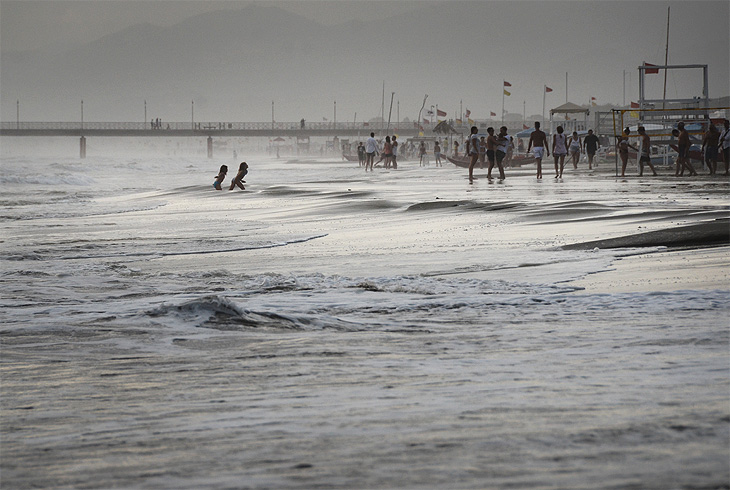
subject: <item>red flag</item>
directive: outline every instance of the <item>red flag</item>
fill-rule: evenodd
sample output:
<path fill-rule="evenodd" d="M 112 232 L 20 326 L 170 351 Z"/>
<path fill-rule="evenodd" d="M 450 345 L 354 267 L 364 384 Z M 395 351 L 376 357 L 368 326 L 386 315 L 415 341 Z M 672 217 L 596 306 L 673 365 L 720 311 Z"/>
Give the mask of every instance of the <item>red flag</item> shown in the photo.
<path fill-rule="evenodd" d="M 423 122 L 425 123 L 423 124 L 428 124 L 430 123 L 429 120 L 424 118 Z"/>
<path fill-rule="evenodd" d="M 469 117 L 471 113 L 470 110 L 466 109 L 466 111 L 465 116 L 468 117 Z"/>
<path fill-rule="evenodd" d="M 657 68 L 653 69 L 646 69 L 644 70 L 645 74 L 657 74 L 659 73 L 659 69 Z M 644 66 L 652 66 L 650 67 L 656 66 L 656 65 L 644 62 Z"/>
<path fill-rule="evenodd" d="M 630 106 L 633 110 L 633 108 L 638 108 L 636 109 L 640 108 L 640 105 L 638 103 L 632 101 Z"/>
<path fill-rule="evenodd" d="M 496 115 L 496 113 L 490 111 L 490 115 L 491 117 L 495 117 Z"/>
<path fill-rule="evenodd" d="M 512 86 L 511 83 L 510 83 L 506 81 L 504 81 L 504 86 L 506 87 L 510 87 Z"/>
<path fill-rule="evenodd" d="M 593 101 L 597 99 L 595 97 L 591 97 L 592 102 Z"/>
<path fill-rule="evenodd" d="M 440 117 L 446 117 L 447 115 L 448 114 L 444 111 L 437 109 L 437 116 Z"/>
<path fill-rule="evenodd" d="M 530 129 L 530 127 L 524 124 L 523 125 L 523 129 L 525 130 Z"/>
<path fill-rule="evenodd" d="M 545 91 L 546 93 L 554 91 L 553 90 L 553 89 L 549 87 L 545 86 Z"/>

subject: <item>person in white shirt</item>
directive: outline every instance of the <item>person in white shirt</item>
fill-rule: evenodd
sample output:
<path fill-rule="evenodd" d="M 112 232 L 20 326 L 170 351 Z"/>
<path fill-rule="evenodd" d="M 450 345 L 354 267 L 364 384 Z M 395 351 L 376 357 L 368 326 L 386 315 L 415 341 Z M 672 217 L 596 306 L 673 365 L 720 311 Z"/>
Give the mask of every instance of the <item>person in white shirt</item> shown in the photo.
<path fill-rule="evenodd" d="M 505 180 L 505 174 L 503 165 L 503 161 L 509 150 L 509 148 L 512 143 L 512 136 L 507 134 L 508 128 L 505 126 L 500 127 L 500 132 L 497 137 L 497 148 L 495 154 L 496 163 L 500 174 L 500 180 Z M 491 161 L 488 171 L 488 177 L 491 178 L 491 172 L 493 165 Z"/>
<path fill-rule="evenodd" d="M 373 168 L 375 153 L 379 151 L 378 144 L 374 136 L 374 132 L 370 132 L 370 137 L 366 140 L 365 149 L 366 153 L 366 157 L 365 170 L 367 171 L 369 166 L 371 171 L 373 171 Z"/>
<path fill-rule="evenodd" d="M 469 174 L 469 179 L 471 183 L 473 180 L 473 170 L 476 163 L 479 158 L 479 153 L 480 139 L 478 135 L 478 130 L 477 126 L 471 126 L 471 133 L 468 142 L 468 153 L 470 157 Z"/>

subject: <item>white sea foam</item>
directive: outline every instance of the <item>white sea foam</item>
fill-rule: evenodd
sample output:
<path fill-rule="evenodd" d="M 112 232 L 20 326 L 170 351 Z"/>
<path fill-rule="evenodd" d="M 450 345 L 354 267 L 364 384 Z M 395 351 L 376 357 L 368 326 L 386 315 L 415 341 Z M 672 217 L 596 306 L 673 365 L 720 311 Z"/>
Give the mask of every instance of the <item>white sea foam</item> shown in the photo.
<path fill-rule="evenodd" d="M 253 488 L 346 487 L 350 488 L 411 487 L 627 488 L 720 487 L 728 481 L 728 288 L 687 288 L 662 285 L 639 292 L 589 291 L 575 285 L 629 260 L 636 250 L 561 250 L 563 245 L 644 232 L 727 215 L 727 185 L 712 180 L 706 187 L 689 181 L 691 192 L 677 191 L 675 181 L 652 180 L 650 192 L 639 182 L 622 183 L 601 175 L 567 174 L 563 182 L 535 182 L 531 171 L 510 171 L 504 184 L 466 183 L 463 170 L 402 164 L 398 171 L 367 173 L 351 164 L 249 158 L 246 191 L 214 191 L 211 180 L 224 160 L 119 158 L 76 160 L 3 159 L 4 212 L 0 278 L 2 315 L 3 483 L 15 488 L 61 486 L 193 488 L 249 485 Z M 666 258 L 661 247 L 641 251 Z"/>

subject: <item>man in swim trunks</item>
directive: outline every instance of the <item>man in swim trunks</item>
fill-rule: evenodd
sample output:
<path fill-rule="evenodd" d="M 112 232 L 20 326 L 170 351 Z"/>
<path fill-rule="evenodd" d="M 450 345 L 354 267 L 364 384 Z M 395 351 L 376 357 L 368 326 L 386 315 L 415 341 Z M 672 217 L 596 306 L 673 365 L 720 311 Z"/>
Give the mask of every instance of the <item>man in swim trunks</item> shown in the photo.
<path fill-rule="evenodd" d="M 587 136 L 583 140 L 583 145 L 588 157 L 589 169 L 590 171 L 592 168 L 593 160 L 597 151 L 599 141 L 598 137 L 594 134 L 592 129 L 589 128 Z"/>
<path fill-rule="evenodd" d="M 689 157 L 689 150 L 691 145 L 690 141 L 689 134 L 685 128 L 684 122 L 678 122 L 677 129 L 679 130 L 678 143 L 678 150 L 677 167 L 675 172 L 675 176 L 684 176 L 684 169 L 687 168 L 690 172 L 690 176 L 694 176 L 698 175 L 691 164 Z"/>
<path fill-rule="evenodd" d="M 470 135 L 467 146 L 470 157 L 469 174 L 469 178 L 470 182 L 473 181 L 473 170 L 476 163 L 479 158 L 479 141 L 478 130 L 477 126 L 472 126 Z"/>
<path fill-rule="evenodd" d="M 641 154 L 639 160 L 640 167 L 640 171 L 639 176 L 643 176 L 644 164 L 648 164 L 652 171 L 654 176 L 658 175 L 654 167 L 651 162 L 650 151 L 650 147 L 651 145 L 649 136 L 647 135 L 644 127 L 639 125 L 638 130 L 641 140 Z"/>
<path fill-rule="evenodd" d="M 720 139 L 720 134 L 715 125 L 710 122 L 708 129 L 703 138 L 702 147 L 704 158 L 709 170 L 709 174 L 712 175 L 716 173 L 717 167 L 718 147 Z"/>
<path fill-rule="evenodd" d="M 533 153 L 537 166 L 537 179 L 542 179 L 542 168 L 541 164 L 545 152 L 547 152 L 546 156 L 550 156 L 546 134 L 540 130 L 540 122 L 536 121 L 534 125 L 535 129 L 530 136 L 526 153 L 529 153 L 531 148 L 533 148 Z"/>

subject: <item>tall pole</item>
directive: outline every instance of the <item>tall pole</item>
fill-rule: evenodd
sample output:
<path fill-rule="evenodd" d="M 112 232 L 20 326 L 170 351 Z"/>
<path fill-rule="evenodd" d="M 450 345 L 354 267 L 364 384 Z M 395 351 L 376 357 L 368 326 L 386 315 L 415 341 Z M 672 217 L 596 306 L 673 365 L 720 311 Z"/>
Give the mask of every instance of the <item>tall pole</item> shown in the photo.
<path fill-rule="evenodd" d="M 395 92 L 392 92 L 391 94 L 391 98 L 389 112 L 388 123 L 387 128 L 387 132 L 389 132 L 390 124 L 391 120 L 391 116 L 393 103 L 393 99 Z"/>
<path fill-rule="evenodd" d="M 381 110 L 381 124 L 380 135 L 381 137 L 383 132 L 384 114 L 384 80 L 383 82 L 382 89 Z"/>
<path fill-rule="evenodd" d="M 663 102 L 662 107 L 664 110 L 665 106 L 666 97 L 667 75 L 668 70 L 666 67 L 668 64 L 668 53 L 669 37 L 670 15 L 670 7 L 668 6 L 667 22 L 666 37 L 665 60 L 664 86 L 663 93 Z"/>
<path fill-rule="evenodd" d="M 543 93 L 543 97 L 542 116 L 542 124 L 544 127 L 545 123 L 545 109 L 546 99 L 547 87 L 548 86 L 544 85 Z"/>
<path fill-rule="evenodd" d="M 16 100 L 16 129 L 19 129 L 19 100 Z"/>
<path fill-rule="evenodd" d="M 272 131 L 274 128 L 275 119 L 274 116 L 274 102 L 272 99 L 272 106 L 271 104 L 272 110 L 272 117 L 271 115 L 272 121 Z"/>
<path fill-rule="evenodd" d="M 396 129 L 397 131 L 400 125 L 399 104 L 399 99 L 397 102 L 397 125 Z"/>
<path fill-rule="evenodd" d="M 336 99 L 334 102 L 334 115 L 333 120 L 335 130 L 336 128 Z"/>
<path fill-rule="evenodd" d="M 83 129 L 84 119 L 83 102 L 83 98 L 81 101 L 81 129 Z"/>
<path fill-rule="evenodd" d="M 503 84 L 502 103 L 502 109 L 501 124 L 504 125 L 504 112 L 505 114 L 504 105 L 504 101 L 505 93 L 504 84 Z"/>
<path fill-rule="evenodd" d="M 422 105 L 421 109 L 419 111 L 417 125 L 418 128 L 421 124 L 421 117 L 423 109 L 425 106 L 426 101 L 428 96 L 428 94 L 425 94 Z"/>

